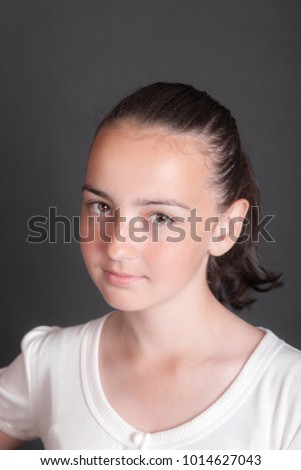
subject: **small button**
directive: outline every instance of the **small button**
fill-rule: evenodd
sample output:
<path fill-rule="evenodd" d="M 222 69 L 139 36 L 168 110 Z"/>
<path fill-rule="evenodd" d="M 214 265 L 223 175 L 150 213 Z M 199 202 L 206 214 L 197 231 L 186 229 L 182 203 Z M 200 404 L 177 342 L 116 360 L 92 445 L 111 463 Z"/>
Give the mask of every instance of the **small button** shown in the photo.
<path fill-rule="evenodd" d="M 143 435 L 137 432 L 134 432 L 130 437 L 131 442 L 136 446 L 138 446 L 142 443 L 143 439 Z"/>

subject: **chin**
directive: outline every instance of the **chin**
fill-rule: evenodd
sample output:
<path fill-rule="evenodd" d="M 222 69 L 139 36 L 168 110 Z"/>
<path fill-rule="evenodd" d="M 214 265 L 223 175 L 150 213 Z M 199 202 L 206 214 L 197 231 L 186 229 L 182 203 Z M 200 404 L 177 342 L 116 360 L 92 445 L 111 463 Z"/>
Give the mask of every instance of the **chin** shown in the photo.
<path fill-rule="evenodd" d="M 107 289 L 101 289 L 97 286 L 107 304 L 111 306 L 113 309 L 125 311 L 129 311 L 140 310 L 140 303 L 139 301 L 133 292 L 126 292 L 116 289 L 115 292 L 108 292 Z M 145 302 L 141 303 L 141 309 L 145 308 Z"/>
<path fill-rule="evenodd" d="M 96 277 L 92 278 L 96 286 L 102 295 L 107 304 L 113 308 L 117 310 L 130 311 L 141 310 L 148 307 L 147 301 L 146 300 L 148 296 L 147 291 L 143 286 L 135 284 L 127 286 L 117 286 L 110 283 L 103 277 L 98 276 Z"/>

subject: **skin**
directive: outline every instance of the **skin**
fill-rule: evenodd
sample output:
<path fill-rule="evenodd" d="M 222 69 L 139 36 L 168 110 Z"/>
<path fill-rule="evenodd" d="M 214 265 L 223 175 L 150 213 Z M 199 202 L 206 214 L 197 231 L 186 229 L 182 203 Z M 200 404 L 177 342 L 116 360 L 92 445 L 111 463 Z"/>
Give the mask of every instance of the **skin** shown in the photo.
<path fill-rule="evenodd" d="M 263 336 L 262 332 L 238 318 L 215 299 L 207 285 L 206 270 L 209 255 L 219 256 L 228 251 L 234 244 L 233 236 L 220 237 L 222 227 L 227 230 L 231 217 L 245 217 L 249 203 L 243 199 L 236 201 L 221 215 L 217 208 L 217 195 L 210 189 L 206 145 L 190 135 L 173 134 L 160 127 L 145 128 L 134 122 L 125 122 L 118 126 L 103 129 L 96 138 L 92 147 L 84 186 L 81 225 L 81 234 L 84 239 L 93 226 L 97 235 L 106 233 L 111 239 L 110 244 L 97 236 L 90 242 L 81 244 L 82 253 L 90 275 L 108 303 L 117 309 L 104 324 L 100 346 L 99 368 L 102 386 L 108 400 L 117 413 L 136 428 L 148 432 L 155 432 L 177 426 L 195 417 L 217 400 L 233 381 Z M 203 220 L 216 215 L 220 218 L 206 230 L 204 223 L 197 223 L 197 235 L 202 238 L 202 242 L 192 239 L 188 217 L 192 208 Z M 144 242 L 134 242 L 129 221 L 134 217 L 144 217 L 143 234 L 149 235 Z M 183 217 L 181 221 L 174 223 L 172 227 L 181 227 L 186 236 L 181 241 L 172 242 L 166 237 L 172 235 L 169 218 Z M 176 200 L 190 209 L 155 202 L 163 200 Z M 112 217 L 115 209 L 121 210 L 113 222 L 106 223 L 104 213 Z M 150 234 L 158 222 L 158 241 L 154 242 Z M 122 278 L 111 273 L 128 273 L 136 278 Z M 235 237 L 239 235 L 242 226 L 235 223 Z M 105 192 L 106 196 L 94 194 L 97 190 Z"/>
<path fill-rule="evenodd" d="M 22 444 L 22 441 L 14 438 L 8 435 L 2 431 L 0 431 L 0 450 L 10 450 L 14 449 L 18 447 Z"/>

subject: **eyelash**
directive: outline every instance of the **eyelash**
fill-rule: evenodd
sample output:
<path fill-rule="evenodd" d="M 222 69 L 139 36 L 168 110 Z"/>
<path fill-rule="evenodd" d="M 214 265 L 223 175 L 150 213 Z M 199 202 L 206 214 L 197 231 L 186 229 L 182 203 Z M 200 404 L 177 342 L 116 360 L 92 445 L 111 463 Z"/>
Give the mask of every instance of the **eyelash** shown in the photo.
<path fill-rule="evenodd" d="M 105 214 L 109 212 L 110 212 L 111 208 L 110 207 L 107 203 L 103 202 L 92 202 L 88 203 L 89 210 L 93 213 L 100 214 Z M 109 209 L 106 210 L 102 210 L 98 208 L 97 210 L 93 209 L 93 206 L 105 206 Z"/>
<path fill-rule="evenodd" d="M 151 222 L 156 224 L 157 225 L 166 226 L 173 225 L 171 224 L 175 223 L 175 219 L 174 219 L 166 214 L 165 213 L 157 212 L 152 214 L 151 213 L 151 217 L 156 217 L 154 218 L 160 217 L 164 217 L 165 219 L 166 220 L 162 223 L 158 222 L 159 221 L 155 222 L 154 220 Z"/>
<path fill-rule="evenodd" d="M 156 225 L 167 226 L 174 224 L 176 221 L 175 219 L 162 212 L 154 212 L 156 213 L 152 213 L 149 217 L 152 223 Z M 110 212 L 111 210 L 110 206 L 107 203 L 103 202 L 91 202 L 89 203 L 88 204 L 89 210 L 93 213 L 100 214 L 104 215 Z M 160 217 L 164 218 L 163 223 L 160 223 L 157 219 Z M 99 209 L 94 209 L 95 205 Z M 103 206 L 100 209 L 99 206 Z"/>

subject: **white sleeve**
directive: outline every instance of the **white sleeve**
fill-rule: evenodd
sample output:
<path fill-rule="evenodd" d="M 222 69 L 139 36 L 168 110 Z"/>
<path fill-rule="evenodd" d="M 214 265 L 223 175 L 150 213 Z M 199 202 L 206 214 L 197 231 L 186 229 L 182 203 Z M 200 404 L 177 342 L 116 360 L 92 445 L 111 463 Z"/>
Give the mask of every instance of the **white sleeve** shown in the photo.
<path fill-rule="evenodd" d="M 39 348 L 37 343 L 46 336 L 47 332 L 53 329 L 48 327 L 38 327 L 29 332 L 23 339 L 21 345 L 21 354 L 7 367 L 0 369 L 0 429 L 13 437 L 23 440 L 29 440 L 38 437 L 37 430 L 34 421 L 32 411 L 32 387 L 31 372 L 37 365 L 37 356 Z"/>
<path fill-rule="evenodd" d="M 300 426 L 289 445 L 288 450 L 301 450 L 301 426 Z"/>

